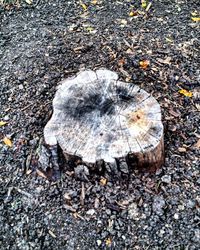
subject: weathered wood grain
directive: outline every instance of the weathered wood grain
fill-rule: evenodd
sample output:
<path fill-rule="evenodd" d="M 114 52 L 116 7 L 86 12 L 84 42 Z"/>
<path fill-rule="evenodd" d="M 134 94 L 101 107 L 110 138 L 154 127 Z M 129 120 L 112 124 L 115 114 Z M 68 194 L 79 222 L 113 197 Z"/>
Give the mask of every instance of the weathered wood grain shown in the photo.
<path fill-rule="evenodd" d="M 131 166 L 142 168 L 145 167 L 160 167 L 164 161 L 163 126 L 161 120 L 161 112 L 159 104 L 152 96 L 142 89 L 131 83 L 125 83 L 118 80 L 118 74 L 105 69 L 101 69 L 96 71 L 87 70 L 80 73 L 75 77 L 62 82 L 57 91 L 53 103 L 53 113 L 52 117 L 45 127 L 44 131 L 44 135 L 46 143 L 51 146 L 59 144 L 66 158 L 69 159 L 75 156 L 79 159 L 77 164 L 84 164 L 88 166 L 97 166 L 100 161 L 114 169 L 121 168 L 121 172 L 128 173 Z"/>

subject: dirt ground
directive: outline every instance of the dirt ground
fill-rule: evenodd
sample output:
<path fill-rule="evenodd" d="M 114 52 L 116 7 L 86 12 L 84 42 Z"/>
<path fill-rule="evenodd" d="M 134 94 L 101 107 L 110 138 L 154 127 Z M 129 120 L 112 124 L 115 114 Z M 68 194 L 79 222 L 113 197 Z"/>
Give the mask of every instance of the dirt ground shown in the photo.
<path fill-rule="evenodd" d="M 200 146 L 199 111 L 200 81 L 199 22 L 194 19 L 200 16 L 200 3 L 196 0 L 164 0 L 152 1 L 148 11 L 143 8 L 140 1 L 113 1 L 109 0 L 85 1 L 43 0 L 34 0 L 31 4 L 21 1 L 14 5 L 0 5 L 0 169 L 0 249 L 27 249 L 64 249 L 68 250 L 111 249 L 123 250 L 128 249 L 177 249 L 200 250 L 200 161 L 199 152 Z M 146 173 L 141 174 L 135 169 L 128 179 L 106 180 L 97 175 L 91 177 L 89 181 L 83 182 L 75 178 L 73 170 L 69 169 L 62 172 L 61 180 L 55 183 L 50 182 L 41 176 L 40 172 L 36 171 L 38 154 L 43 136 L 43 128 L 52 115 L 52 102 L 57 86 L 61 80 L 73 75 L 81 69 L 96 69 L 101 67 L 116 71 L 124 82 L 133 82 L 153 95 L 161 105 L 165 130 L 165 165 L 154 174 Z M 148 60 L 151 64 L 145 69 L 138 66 L 142 60 Z"/>

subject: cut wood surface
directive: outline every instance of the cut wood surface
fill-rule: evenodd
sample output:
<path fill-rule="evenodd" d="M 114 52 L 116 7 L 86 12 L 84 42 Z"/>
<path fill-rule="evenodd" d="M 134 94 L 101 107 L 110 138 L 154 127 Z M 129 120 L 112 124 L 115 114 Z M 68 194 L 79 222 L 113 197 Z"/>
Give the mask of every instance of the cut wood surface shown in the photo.
<path fill-rule="evenodd" d="M 57 91 L 53 103 L 53 113 L 52 117 L 45 127 L 44 132 L 45 142 L 51 146 L 58 144 L 61 148 L 67 160 L 76 158 L 78 163 L 88 166 L 98 166 L 98 162 L 102 162 L 110 167 L 111 170 L 117 168 L 125 173 L 129 172 L 131 166 L 143 168 L 144 167 L 152 167 L 157 168 L 161 166 L 164 160 L 163 127 L 161 120 L 161 112 L 159 104 L 152 96 L 142 89 L 132 83 L 126 83 L 118 80 L 118 75 L 114 72 L 105 69 L 101 69 L 96 71 L 89 70 L 81 72 L 75 77 L 63 81 Z"/>

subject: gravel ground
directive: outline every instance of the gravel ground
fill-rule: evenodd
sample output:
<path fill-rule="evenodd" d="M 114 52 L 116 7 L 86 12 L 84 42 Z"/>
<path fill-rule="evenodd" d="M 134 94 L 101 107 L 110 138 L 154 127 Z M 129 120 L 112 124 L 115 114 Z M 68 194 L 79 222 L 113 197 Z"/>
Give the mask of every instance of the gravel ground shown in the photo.
<path fill-rule="evenodd" d="M 35 1 L 30 5 L 24 2 L 20 4 L 0 6 L 0 95 L 1 121 L 7 122 L 0 130 L 0 249 L 86 249 L 181 249 L 196 250 L 200 249 L 200 178 L 199 141 L 200 135 L 199 126 L 200 122 L 198 96 L 200 83 L 199 23 L 191 20 L 192 13 L 200 11 L 199 1 L 173 0 L 153 1 L 147 14 L 142 8 L 140 1 L 85 1 L 86 6 L 76 1 L 53 0 Z M 83 182 L 75 178 L 73 170 L 69 169 L 63 170 L 61 181 L 56 183 L 48 182 L 36 168 L 38 150 L 42 140 L 43 129 L 52 114 L 52 100 L 59 81 L 72 75 L 84 68 L 96 69 L 104 67 L 118 72 L 123 81 L 134 82 L 155 96 L 162 108 L 165 131 L 165 147 L 166 161 L 164 166 L 154 174 L 140 173 L 134 169 L 128 180 L 107 180 L 97 175 L 92 176 L 88 182 Z M 150 60 L 150 66 L 145 70 L 138 67 L 139 61 Z M 180 88 L 194 92 L 191 98 L 179 93 Z M 10 138 L 12 145 L 5 145 L 5 137 Z M 131 10 L 135 16 L 129 17 Z"/>

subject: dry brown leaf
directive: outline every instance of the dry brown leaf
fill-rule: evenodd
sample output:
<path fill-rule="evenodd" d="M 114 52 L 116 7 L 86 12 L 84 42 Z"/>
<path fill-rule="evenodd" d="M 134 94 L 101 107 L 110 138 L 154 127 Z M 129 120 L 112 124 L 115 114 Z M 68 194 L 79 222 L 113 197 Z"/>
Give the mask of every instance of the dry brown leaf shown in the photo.
<path fill-rule="evenodd" d="M 110 246 L 112 243 L 110 236 L 107 240 L 106 238 L 105 244 L 106 242 L 106 246 Z"/>
<path fill-rule="evenodd" d="M 150 64 L 150 61 L 148 60 L 144 60 L 139 62 L 140 68 L 145 69 L 143 70 L 147 69 Z"/>
<path fill-rule="evenodd" d="M 7 146 L 12 147 L 12 142 L 8 137 L 4 137 L 3 141 Z"/>
<path fill-rule="evenodd" d="M 104 186 L 107 184 L 107 179 L 103 177 L 100 179 L 100 184 Z"/>

